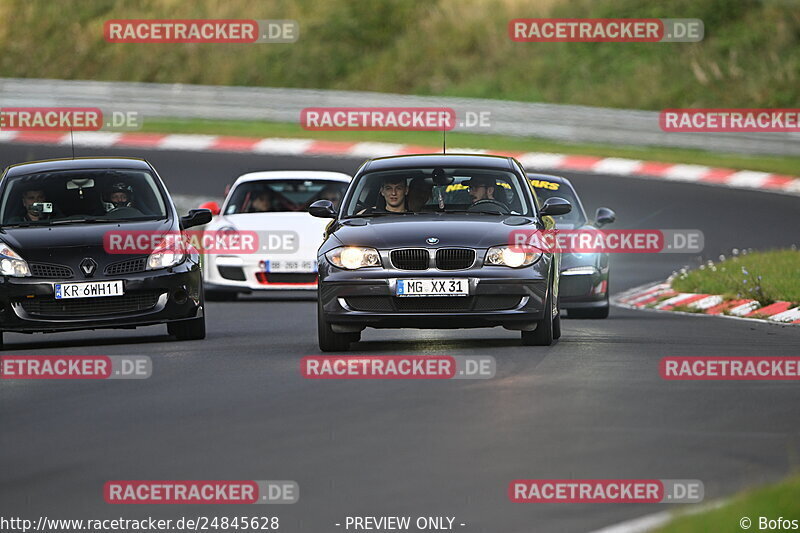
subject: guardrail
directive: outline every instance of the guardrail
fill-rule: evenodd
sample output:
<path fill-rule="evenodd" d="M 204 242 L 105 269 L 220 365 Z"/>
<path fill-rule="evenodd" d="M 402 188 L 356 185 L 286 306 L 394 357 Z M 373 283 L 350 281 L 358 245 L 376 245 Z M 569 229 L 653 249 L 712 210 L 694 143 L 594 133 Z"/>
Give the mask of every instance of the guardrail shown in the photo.
<path fill-rule="evenodd" d="M 800 155 L 800 133 L 669 133 L 660 131 L 657 112 L 468 98 L 432 97 L 366 92 L 301 89 L 211 86 L 171 84 L 0 78 L 0 106 L 77 106 L 108 107 L 140 112 L 146 118 L 191 118 L 237 120 L 257 120 L 298 123 L 301 109 L 308 107 L 398 107 L 451 107 L 460 119 L 467 112 L 479 113 L 489 111 L 491 127 L 456 126 L 455 131 L 544 138 L 562 141 L 620 145 L 681 147 L 714 151 L 755 154 Z"/>

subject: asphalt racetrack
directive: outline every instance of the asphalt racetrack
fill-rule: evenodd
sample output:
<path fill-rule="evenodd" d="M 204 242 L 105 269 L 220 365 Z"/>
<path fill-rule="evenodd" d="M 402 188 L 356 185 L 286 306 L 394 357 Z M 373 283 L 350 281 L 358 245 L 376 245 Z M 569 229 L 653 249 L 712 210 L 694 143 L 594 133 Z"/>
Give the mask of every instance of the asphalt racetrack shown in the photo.
<path fill-rule="evenodd" d="M 300 376 L 300 357 L 319 354 L 316 340 L 314 299 L 281 295 L 207 304 L 207 340 L 180 343 L 167 336 L 165 327 L 42 335 L 6 334 L 7 355 L 150 355 L 154 373 L 148 380 L 74 381 L 3 381 L 0 386 L 0 516 L 80 518 L 279 515 L 283 532 L 340 532 L 346 516 L 454 516 L 457 531 L 472 533 L 582 532 L 674 507 L 660 504 L 512 504 L 506 493 L 511 479 L 699 479 L 705 483 L 706 500 L 717 500 L 751 484 L 779 480 L 797 466 L 800 444 L 797 428 L 800 393 L 796 382 L 663 381 L 657 367 L 662 356 L 727 356 L 800 355 L 800 327 L 612 308 L 608 320 L 563 320 L 563 337 L 551 347 L 522 347 L 517 333 L 500 328 L 472 330 L 366 330 L 351 354 L 493 355 L 497 361 L 497 376 L 489 380 L 307 381 Z M 663 181 L 568 173 L 590 213 L 602 205 L 617 211 L 616 229 L 648 228 L 701 229 L 705 236 L 705 257 L 714 258 L 735 248 L 766 248 L 796 244 L 800 213 L 798 197 Z M 158 170 L 172 193 L 221 199 L 224 186 L 240 174 L 251 170 L 312 169 L 354 172 L 361 160 L 183 152 L 80 148 L 77 155 L 124 155 L 146 157 Z M 107 480 L 261 479 L 298 481 L 301 501 L 291 506 L 113 506 L 103 502 L 102 488 Z M 612 256 L 611 293 L 663 278 L 697 258 L 676 254 L 629 254 Z M 28 160 L 69 156 L 69 147 L 0 144 L 2 166 Z"/>

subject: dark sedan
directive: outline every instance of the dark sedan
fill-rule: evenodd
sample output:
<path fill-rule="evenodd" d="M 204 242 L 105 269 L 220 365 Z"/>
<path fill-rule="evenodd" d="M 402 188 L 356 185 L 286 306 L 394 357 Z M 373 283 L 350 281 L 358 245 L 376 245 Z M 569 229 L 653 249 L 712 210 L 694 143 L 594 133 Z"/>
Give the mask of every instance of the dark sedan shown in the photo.
<path fill-rule="evenodd" d="M 608 253 L 589 253 L 571 252 L 562 254 L 559 304 L 562 310 L 567 310 L 567 318 L 607 318 L 609 313 L 609 284 L 610 266 Z M 530 182 L 540 202 L 556 197 L 565 199 L 572 205 L 572 209 L 568 214 L 553 216 L 558 230 L 595 230 L 615 221 L 615 213 L 610 209 L 602 207 L 597 209 L 594 221 L 589 221 L 581 201 L 570 181 L 564 177 L 542 174 L 527 174 Z"/>
<path fill-rule="evenodd" d="M 194 210 L 181 219 L 154 167 L 144 160 L 124 158 L 81 158 L 17 164 L 6 169 L 0 182 L 0 346 L 3 332 L 31 333 L 108 328 L 128 328 L 165 323 L 169 333 L 180 339 L 200 339 L 206 336 L 201 272 L 197 252 L 171 236 L 181 236 L 184 229 L 209 222 L 211 215 L 208 210 Z"/>
<path fill-rule="evenodd" d="M 463 328 L 500 326 L 520 331 L 524 345 L 548 345 L 561 334 L 558 304 L 559 254 L 510 244 L 510 235 L 515 231 L 539 231 L 555 228 L 551 216 L 569 212 L 569 202 L 555 198 L 538 208 L 523 168 L 514 158 L 483 155 L 418 155 L 381 158 L 367 161 L 361 166 L 346 192 L 339 213 L 326 199 L 314 203 L 309 210 L 315 216 L 334 219 L 327 229 L 325 240 L 319 250 L 318 337 L 322 351 L 345 351 L 351 342 L 358 341 L 363 328 Z"/>

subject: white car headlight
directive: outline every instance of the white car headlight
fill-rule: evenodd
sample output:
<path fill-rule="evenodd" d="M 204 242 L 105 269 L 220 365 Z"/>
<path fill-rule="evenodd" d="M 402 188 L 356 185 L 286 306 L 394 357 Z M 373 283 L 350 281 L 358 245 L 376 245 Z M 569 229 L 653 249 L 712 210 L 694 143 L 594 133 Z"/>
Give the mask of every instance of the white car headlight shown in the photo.
<path fill-rule="evenodd" d="M 148 258 L 147 265 L 147 270 L 152 270 L 166 268 L 174 266 L 182 262 L 186 256 L 185 244 L 183 240 L 183 236 L 180 238 L 169 238 L 165 239 L 158 244 Z"/>
<path fill-rule="evenodd" d="M 518 268 L 532 265 L 541 258 L 543 254 L 541 250 L 531 247 L 502 245 L 504 246 L 495 246 L 488 249 L 484 263 L 485 265 L 500 266 L 504 266 L 512 268 Z"/>
<path fill-rule="evenodd" d="M 18 277 L 26 277 L 31 275 L 29 267 L 26 261 L 19 256 L 13 249 L 3 242 L 0 242 L 0 274 L 7 276 Z"/>
<path fill-rule="evenodd" d="M 334 266 L 348 270 L 352 270 L 369 267 L 381 267 L 380 255 L 376 249 L 367 247 L 346 246 L 340 247 L 330 251 L 325 254 L 327 258 Z"/>

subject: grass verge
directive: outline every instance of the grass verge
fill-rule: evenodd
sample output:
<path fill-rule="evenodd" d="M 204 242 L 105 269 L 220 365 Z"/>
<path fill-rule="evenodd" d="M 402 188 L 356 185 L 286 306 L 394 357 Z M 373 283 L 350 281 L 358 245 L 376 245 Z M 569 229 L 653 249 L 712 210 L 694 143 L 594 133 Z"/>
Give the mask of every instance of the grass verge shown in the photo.
<path fill-rule="evenodd" d="M 673 290 L 685 292 L 723 295 L 727 298 L 746 298 L 758 300 L 763 306 L 778 301 L 787 301 L 800 304 L 800 251 L 792 249 L 755 252 L 733 256 L 717 263 L 710 262 L 695 270 L 683 272 L 672 281 Z"/>
<path fill-rule="evenodd" d="M 616 157 L 673 163 L 692 164 L 739 169 L 755 170 L 780 174 L 794 175 L 800 167 L 800 157 L 764 156 L 751 156 L 740 154 L 730 154 L 687 149 L 656 147 L 626 147 L 598 144 L 567 143 L 535 138 L 504 136 L 487 134 L 447 133 L 447 147 L 483 149 L 498 151 L 524 151 L 547 152 L 604 157 Z M 306 131 L 298 124 L 255 121 L 218 121 L 195 119 L 162 119 L 147 121 L 143 127 L 142 132 L 226 135 L 248 137 L 273 137 L 310 138 L 322 140 L 360 142 L 382 142 L 437 147 L 442 146 L 442 137 L 440 132 L 393 131 L 360 132 L 356 131 Z"/>
<path fill-rule="evenodd" d="M 749 531 L 762 531 L 770 529 L 779 530 L 784 528 L 759 527 L 762 517 L 768 520 L 775 520 L 781 517 L 799 521 L 797 501 L 800 501 L 800 475 L 795 475 L 780 483 L 751 490 L 740 493 L 723 506 L 712 510 L 692 515 L 680 516 L 662 528 L 657 530 L 657 533 L 695 533 L 741 531 L 746 530 L 739 521 L 747 518 L 750 522 Z M 786 529 L 798 529 L 794 526 Z"/>

